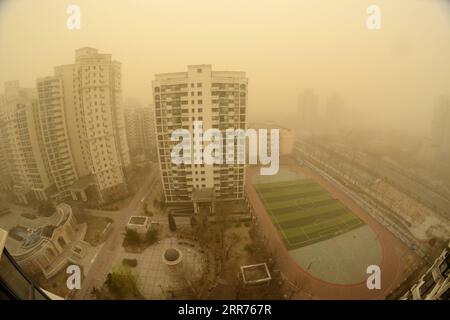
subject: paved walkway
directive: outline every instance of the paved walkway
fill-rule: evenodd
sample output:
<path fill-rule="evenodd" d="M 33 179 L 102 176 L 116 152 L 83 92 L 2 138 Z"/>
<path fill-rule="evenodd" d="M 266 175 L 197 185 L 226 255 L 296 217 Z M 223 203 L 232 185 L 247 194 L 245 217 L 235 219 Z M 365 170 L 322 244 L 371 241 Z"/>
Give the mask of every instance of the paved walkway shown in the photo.
<path fill-rule="evenodd" d="M 113 229 L 97 255 L 93 258 L 90 270 L 83 281 L 81 289 L 74 294 L 74 299 L 91 299 L 95 298 L 91 294 L 93 286 L 100 287 L 103 283 L 107 275 L 111 270 L 114 262 L 122 246 L 124 228 L 131 216 L 136 214 L 136 212 L 141 204 L 141 199 L 145 198 L 152 192 L 154 187 L 160 181 L 159 171 L 154 168 L 150 176 L 135 195 L 127 207 L 119 211 L 109 211 L 108 216 L 114 220 Z M 97 210 L 96 214 L 107 214 L 103 211 Z"/>
<path fill-rule="evenodd" d="M 157 243 L 150 246 L 140 253 L 132 253 L 126 252 L 122 247 L 115 261 L 113 266 L 120 266 L 124 258 L 131 259 L 136 259 L 138 263 L 136 268 L 132 268 L 138 275 L 138 289 L 143 296 L 148 299 L 165 299 L 171 297 L 171 292 L 186 288 L 188 285 L 188 281 L 192 283 L 202 278 L 206 270 L 206 255 L 196 242 L 188 240 L 182 240 L 175 238 L 166 238 Z M 181 251 L 183 255 L 182 261 L 175 272 L 170 272 L 169 266 L 163 263 L 162 257 L 166 249 L 175 247 Z"/>
<path fill-rule="evenodd" d="M 381 265 L 382 251 L 376 235 L 369 226 L 365 226 L 355 229 L 332 238 L 303 247 L 288 251 L 294 260 L 305 270 L 306 270 L 312 275 L 327 282 L 335 284 L 351 285 L 365 282 L 368 276 L 366 272 L 369 265 Z"/>

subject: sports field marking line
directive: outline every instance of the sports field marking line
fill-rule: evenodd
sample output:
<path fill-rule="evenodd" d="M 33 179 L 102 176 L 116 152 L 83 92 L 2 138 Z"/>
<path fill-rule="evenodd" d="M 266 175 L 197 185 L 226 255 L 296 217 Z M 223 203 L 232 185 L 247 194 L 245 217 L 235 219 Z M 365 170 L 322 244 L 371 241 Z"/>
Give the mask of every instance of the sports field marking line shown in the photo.
<path fill-rule="evenodd" d="M 273 214 L 269 212 L 269 214 L 271 214 L 272 218 L 273 221 L 274 219 L 276 223 L 278 227 L 278 228 L 281 232 L 286 240 L 291 246 L 300 243 L 309 242 L 307 241 L 314 240 L 310 238 L 304 230 L 304 228 L 300 228 L 300 231 L 305 235 L 307 239 L 306 241 L 298 242 L 297 242 L 294 244 L 289 240 L 289 238 L 284 231 L 284 228 L 281 227 L 280 222 L 279 222 L 277 217 Z"/>
<path fill-rule="evenodd" d="M 308 208 L 302 208 L 300 207 L 308 203 L 307 202 L 303 203 L 299 203 L 302 201 L 305 201 L 305 199 L 290 199 L 292 200 L 284 201 L 274 201 L 270 203 L 270 208 L 274 209 L 295 208 L 303 211 L 307 209 L 315 208 L 319 208 L 336 204 L 339 204 L 336 202 L 332 202 L 318 206 L 312 206 Z M 317 203 L 326 200 L 330 200 L 328 199 L 321 199 L 321 198 L 316 201 L 308 202 L 309 203 Z"/>
<path fill-rule="evenodd" d="M 301 193 L 297 192 L 284 193 L 276 194 L 272 194 L 268 196 L 269 200 L 272 201 L 277 202 L 289 200 L 297 200 L 310 198 L 314 197 L 318 197 L 323 195 L 327 195 L 328 193 L 322 189 L 318 190 L 313 190 Z M 334 199 L 333 200 L 338 203 L 339 202 Z"/>
<path fill-rule="evenodd" d="M 304 243 L 313 242 L 310 244 L 312 244 L 324 241 L 330 239 L 335 238 L 333 237 L 329 237 L 325 234 L 326 235 L 322 235 L 322 232 L 319 232 L 319 237 L 317 237 L 311 238 L 305 230 L 304 228 L 300 228 L 300 231 L 309 239 L 304 241 L 292 243 L 289 239 L 289 238 L 284 231 L 284 227 L 283 229 L 280 225 L 280 223 L 275 215 L 268 210 L 267 209 L 268 207 L 266 206 L 266 211 L 271 215 L 272 221 L 276 220 L 275 221 L 277 228 L 280 232 L 285 240 L 288 244 L 290 246 L 299 248 L 300 247 L 304 247 L 308 245 Z M 260 195 L 265 205 L 267 204 L 267 202 L 262 194 Z M 332 227 L 335 228 L 335 226 Z"/>
<path fill-rule="evenodd" d="M 272 222 L 274 219 L 277 226 L 277 229 L 280 230 L 283 236 L 283 237 L 290 246 L 291 244 L 291 243 L 281 227 L 278 222 L 278 221 L 273 214 L 269 211 L 271 209 L 268 209 L 267 203 L 263 195 L 261 193 L 260 196 L 265 207 L 266 211 L 271 217 Z"/>
<path fill-rule="evenodd" d="M 257 192 L 261 199 L 263 203 L 267 213 L 271 216 L 271 221 L 275 221 L 277 228 L 280 232 L 285 240 L 288 244 L 288 246 L 297 247 L 293 249 L 288 249 L 288 251 L 298 249 L 298 248 L 307 246 L 307 244 L 303 245 L 304 243 L 313 242 L 312 244 L 325 241 L 325 240 L 332 239 L 340 235 L 349 231 L 351 231 L 346 228 L 345 227 L 344 232 L 340 232 L 330 237 L 326 235 L 322 235 L 323 232 L 319 232 L 319 237 L 314 238 L 310 238 L 309 236 L 303 228 L 300 229 L 303 233 L 308 239 L 308 240 L 300 242 L 293 243 L 291 242 L 281 226 L 277 218 L 274 214 L 270 212 L 271 210 L 262 192 Z M 354 216 L 353 212 L 349 208 L 339 201 L 336 201 L 337 203 L 341 205 L 350 212 L 346 213 Z M 330 193 L 324 189 L 323 189 L 326 193 Z M 338 226 L 332 226 L 332 228 L 336 228 Z M 341 230 L 339 227 L 337 231 Z"/>
<path fill-rule="evenodd" d="M 302 231 L 302 232 L 306 237 L 307 238 L 309 239 L 307 240 L 311 240 L 307 234 L 306 233 L 304 229 L 304 228 L 299 229 Z"/>

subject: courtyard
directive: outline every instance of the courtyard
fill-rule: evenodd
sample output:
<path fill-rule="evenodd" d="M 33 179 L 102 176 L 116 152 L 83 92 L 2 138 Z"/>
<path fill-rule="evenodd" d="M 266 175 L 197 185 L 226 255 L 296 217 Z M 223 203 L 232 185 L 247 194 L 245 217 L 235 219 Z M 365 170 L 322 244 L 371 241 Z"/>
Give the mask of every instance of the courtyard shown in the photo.
<path fill-rule="evenodd" d="M 122 248 L 114 264 L 116 266 L 120 266 L 124 260 L 137 260 L 137 265 L 132 270 L 138 274 L 137 286 L 141 294 L 147 299 L 164 299 L 175 298 L 188 292 L 194 290 L 191 294 L 195 294 L 195 285 L 203 279 L 208 272 L 214 272 L 214 266 L 209 259 L 208 252 L 196 241 L 174 237 L 168 237 L 148 247 L 140 253 L 134 253 L 128 252 Z M 163 257 L 166 251 L 171 248 L 175 248 L 182 252 L 182 260 L 178 269 L 174 272 L 170 266 L 165 263 Z"/>

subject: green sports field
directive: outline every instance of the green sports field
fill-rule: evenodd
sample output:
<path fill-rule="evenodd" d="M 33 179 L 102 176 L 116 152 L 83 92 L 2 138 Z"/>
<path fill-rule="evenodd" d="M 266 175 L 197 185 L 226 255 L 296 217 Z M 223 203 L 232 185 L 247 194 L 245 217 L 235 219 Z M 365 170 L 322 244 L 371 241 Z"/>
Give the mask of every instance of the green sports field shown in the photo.
<path fill-rule="evenodd" d="M 317 183 L 308 179 L 292 179 L 294 180 L 254 184 L 256 190 L 263 203 L 281 234 L 289 250 L 302 247 L 334 237 L 365 225 L 363 221 L 356 216 L 347 208 L 341 203 L 337 199 L 333 199 L 330 194 Z"/>

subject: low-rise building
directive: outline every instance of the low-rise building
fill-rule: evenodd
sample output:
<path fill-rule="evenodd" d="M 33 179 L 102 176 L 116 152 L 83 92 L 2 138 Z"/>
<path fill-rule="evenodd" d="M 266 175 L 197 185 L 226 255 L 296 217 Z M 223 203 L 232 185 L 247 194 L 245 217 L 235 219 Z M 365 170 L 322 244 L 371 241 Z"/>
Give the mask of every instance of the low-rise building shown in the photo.
<path fill-rule="evenodd" d="M 127 229 L 136 231 L 140 236 L 144 236 L 150 228 L 151 224 L 149 217 L 143 216 L 131 216 L 126 226 Z"/>
<path fill-rule="evenodd" d="M 8 248 L 15 261 L 27 272 L 32 275 L 42 273 L 46 278 L 50 278 L 63 268 L 69 262 L 78 264 L 85 254 L 89 245 L 83 241 L 87 228 L 86 224 L 78 224 L 72 212 L 72 208 L 66 204 L 61 204 L 57 206 L 56 211 L 51 217 L 47 218 L 47 223 L 34 228 L 29 226 L 19 225 L 11 229 L 9 233 L 8 243 Z"/>

